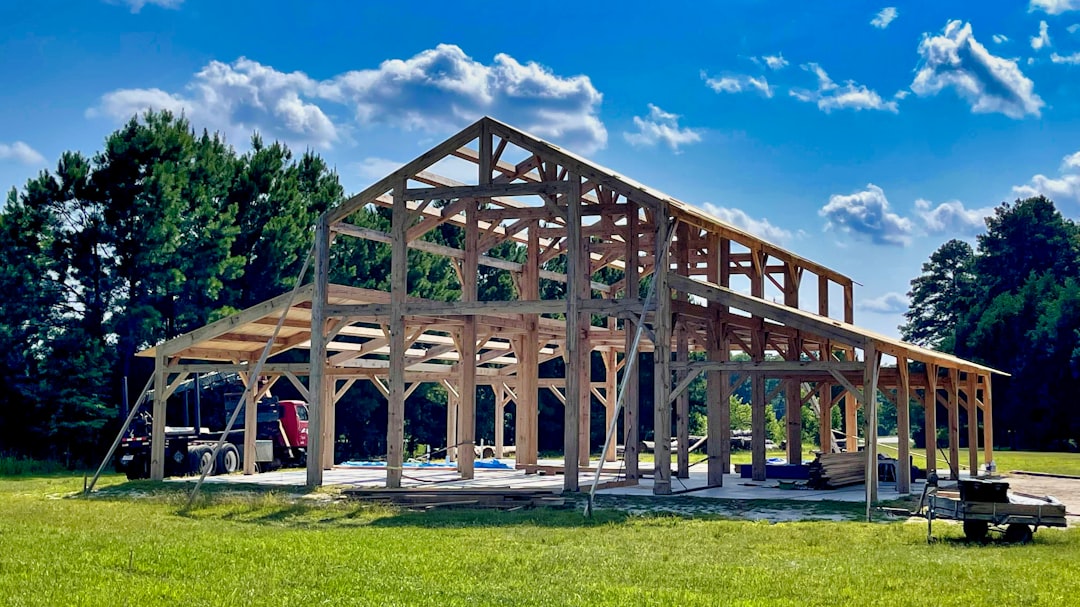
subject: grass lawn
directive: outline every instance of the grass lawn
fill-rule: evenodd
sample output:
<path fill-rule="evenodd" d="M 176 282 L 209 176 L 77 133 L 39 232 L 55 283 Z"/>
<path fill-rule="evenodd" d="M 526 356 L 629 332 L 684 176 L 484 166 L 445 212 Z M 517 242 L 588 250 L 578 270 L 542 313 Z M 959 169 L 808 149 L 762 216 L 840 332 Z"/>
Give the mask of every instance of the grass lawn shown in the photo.
<path fill-rule="evenodd" d="M 270 493 L 212 493 L 190 514 L 179 512 L 183 496 L 170 486 L 110 477 L 104 483 L 112 495 L 86 499 L 67 497 L 82 487 L 82 479 L 70 475 L 0 479 L 0 602 L 4 605 L 470 605 L 889 605 L 1065 605 L 1080 595 L 1080 529 L 1039 531 L 1032 546 L 967 545 L 956 526 L 934 526 L 943 541 L 927 545 L 924 525 L 905 523 L 806 522 L 771 524 L 698 517 L 633 516 L 606 509 L 587 522 L 577 510 L 408 512 L 346 503 L 314 504 Z"/>

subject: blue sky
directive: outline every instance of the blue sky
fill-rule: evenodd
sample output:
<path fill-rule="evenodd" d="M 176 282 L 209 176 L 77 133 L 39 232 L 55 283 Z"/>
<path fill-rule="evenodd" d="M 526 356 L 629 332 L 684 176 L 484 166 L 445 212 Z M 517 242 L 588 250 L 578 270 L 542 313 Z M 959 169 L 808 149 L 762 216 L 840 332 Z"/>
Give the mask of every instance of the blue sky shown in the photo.
<path fill-rule="evenodd" d="M 1080 218 L 1080 0 L 911 3 L 738 1 L 719 3 L 596 2 L 592 3 L 324 2 L 291 3 L 193 0 L 83 0 L 0 4 L 0 187 L 19 186 L 69 148 L 92 153 L 123 120 L 147 107 L 183 110 L 196 126 L 222 131 L 237 149 L 245 149 L 252 130 L 319 152 L 336 167 L 347 190 L 353 193 L 485 113 L 530 131 L 851 276 L 858 282 L 856 323 L 896 335 L 909 282 L 932 251 L 951 237 L 971 239 L 995 204 L 1041 191 L 1053 198 L 1066 216 Z"/>

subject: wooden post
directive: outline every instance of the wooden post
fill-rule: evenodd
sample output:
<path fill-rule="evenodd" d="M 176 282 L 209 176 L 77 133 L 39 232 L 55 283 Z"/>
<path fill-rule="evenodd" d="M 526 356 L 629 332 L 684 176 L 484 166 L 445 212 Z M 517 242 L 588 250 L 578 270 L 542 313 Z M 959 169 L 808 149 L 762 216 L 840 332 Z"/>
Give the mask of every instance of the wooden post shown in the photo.
<path fill-rule="evenodd" d="M 752 434 L 751 438 L 752 464 L 752 481 L 766 481 L 766 451 L 765 446 L 766 434 L 765 409 L 767 405 L 765 388 L 766 384 L 765 377 L 761 372 L 753 372 L 752 377 L 752 396 L 751 400 L 752 414 Z M 752 261 L 750 269 L 751 295 L 757 298 L 764 298 L 765 267 L 767 262 L 766 255 L 758 247 L 751 250 Z M 765 340 L 763 321 L 760 317 L 754 317 L 754 326 L 751 337 L 751 359 L 756 362 L 764 362 Z"/>
<path fill-rule="evenodd" d="M 165 440 L 167 376 L 166 359 L 162 353 L 155 357 L 154 384 L 151 430 L 151 463 L 150 468 L 151 480 L 159 481 L 164 479 L 165 465 Z"/>
<path fill-rule="evenodd" d="M 968 439 L 969 469 L 972 477 L 978 476 L 979 468 L 979 450 L 978 439 L 979 435 L 978 424 L 977 387 L 977 375 L 972 372 L 966 372 L 966 402 Z"/>
<path fill-rule="evenodd" d="M 937 389 L 938 371 L 937 366 L 928 362 L 926 366 L 927 380 L 927 387 L 923 400 L 925 423 L 925 441 L 927 474 L 936 473 L 937 455 L 937 426 L 936 422 L 937 404 Z"/>
<path fill-rule="evenodd" d="M 730 450 L 731 440 L 730 400 L 733 393 L 731 372 L 723 371 L 719 375 L 720 393 L 720 419 L 719 423 L 721 435 L 720 454 L 720 466 L 725 474 L 732 471 Z M 719 284 L 726 287 L 730 287 L 731 260 L 731 239 L 721 238 L 718 243 L 719 251 Z M 728 306 L 718 305 L 716 311 L 718 316 L 716 322 L 720 332 L 718 336 L 721 362 L 728 362 L 730 358 L 730 339 L 727 333 L 727 325 L 719 321 L 729 310 Z"/>
<path fill-rule="evenodd" d="M 911 472 L 910 449 L 910 377 L 907 357 L 897 357 L 897 365 L 899 376 L 899 384 L 896 398 L 898 433 L 897 491 L 902 495 L 910 493 Z"/>
<path fill-rule="evenodd" d="M 990 468 L 993 461 L 993 423 L 991 382 L 992 378 L 990 374 L 983 375 L 984 380 L 983 391 L 983 403 L 984 407 L 983 414 L 984 424 L 983 428 L 984 436 L 984 458 L 986 466 Z"/>
<path fill-rule="evenodd" d="M 864 356 L 863 403 L 866 427 L 864 432 L 866 444 L 866 482 L 867 518 L 870 521 L 871 511 L 871 505 L 877 501 L 878 493 L 877 436 L 877 393 L 878 371 L 880 360 L 880 354 L 871 341 L 864 348 Z"/>
<path fill-rule="evenodd" d="M 605 428 L 610 427 L 615 415 L 617 378 L 616 373 L 616 350 L 610 346 L 602 355 L 605 371 Z M 610 462 L 616 461 L 615 441 L 612 441 L 608 451 L 602 455 L 603 461 Z M 614 331 L 615 317 L 609 317 L 609 330 Z"/>
<path fill-rule="evenodd" d="M 823 381 L 818 383 L 817 387 L 819 407 L 819 447 L 822 453 L 831 453 L 832 449 L 832 383 Z"/>
<path fill-rule="evenodd" d="M 247 388 L 245 392 L 244 431 L 243 475 L 252 475 L 256 473 L 257 406 L 255 395 L 258 388 L 257 383 L 257 378 L 247 374 L 245 383 Z"/>
<path fill-rule="evenodd" d="M 325 391 L 323 387 L 327 362 L 326 315 L 325 309 L 328 304 L 328 288 L 330 233 L 327 216 L 325 214 L 320 217 L 316 227 L 315 240 L 315 254 L 313 271 L 314 289 L 312 303 L 309 365 L 310 365 L 308 390 L 309 410 L 306 482 L 309 489 L 322 485 L 323 475 L 320 455 L 322 447 L 322 432 L 325 407 Z"/>
<path fill-rule="evenodd" d="M 707 443 L 708 457 L 707 484 L 712 487 L 723 487 L 723 476 L 731 470 L 725 466 L 725 451 L 730 458 L 730 404 L 725 389 L 725 382 L 730 380 L 720 371 L 712 370 L 707 373 L 706 405 L 707 409 Z M 724 336 L 725 329 L 723 325 L 720 306 L 714 302 L 709 302 L 708 307 L 712 319 L 707 328 L 708 355 L 711 362 L 727 362 L 729 353 Z M 731 243 L 710 233 L 708 237 L 708 254 L 706 272 L 706 280 L 719 285 L 721 257 L 720 248 Z"/>
<path fill-rule="evenodd" d="M 671 378 L 671 353 L 672 315 L 671 292 L 668 284 L 669 258 L 665 250 L 668 240 L 668 216 L 666 206 L 655 214 L 657 226 L 654 277 L 657 302 L 654 320 L 654 332 L 656 340 L 654 346 L 654 494 L 663 495 L 671 493 L 671 408 L 670 404 Z"/>
<path fill-rule="evenodd" d="M 579 383 L 581 387 L 578 420 L 578 461 L 580 467 L 588 468 L 590 463 L 591 431 L 591 387 L 592 383 L 591 364 L 592 345 L 589 339 L 590 335 L 591 313 L 578 311 L 581 318 L 579 322 L 580 340 L 580 361 L 574 364 L 574 368 L 580 375 Z M 587 237 L 582 237 L 579 259 L 584 260 L 584 271 L 577 276 L 576 291 L 581 300 L 591 299 L 591 265 L 589 241 Z M 580 190 L 580 179 L 577 189 Z"/>
<path fill-rule="evenodd" d="M 959 434 L 958 430 L 959 422 L 958 410 L 959 406 L 959 374 L 957 369 L 950 367 L 949 372 L 950 381 L 948 407 L 948 426 L 949 460 L 951 478 L 955 480 L 959 478 Z"/>
<path fill-rule="evenodd" d="M 675 417 L 677 448 L 677 469 L 676 474 L 678 478 L 689 478 L 689 422 L 690 402 L 688 390 L 684 390 L 676 397 L 675 410 Z M 681 318 L 676 325 L 676 361 L 681 365 L 676 375 L 676 382 L 682 382 L 689 373 L 685 366 L 688 361 L 689 337 L 685 323 Z M 677 255 L 677 273 L 682 276 L 689 276 L 689 226 L 681 222 L 677 229 L 676 251 Z M 684 293 L 677 293 L 678 301 L 685 301 L 688 296 Z"/>
<path fill-rule="evenodd" d="M 787 458 L 789 463 L 802 464 L 802 414 L 801 381 L 797 379 L 784 379 Z M 789 262 L 785 264 L 784 305 L 797 309 L 799 305 L 799 292 L 800 280 L 799 269 Z M 788 339 L 787 359 L 791 361 L 799 361 L 801 357 L 802 345 L 802 339 L 797 335 Z"/>
<path fill-rule="evenodd" d="M 404 435 L 405 368 L 406 347 L 405 333 L 406 327 L 404 309 L 408 295 L 407 273 L 408 269 L 407 230 L 411 222 L 405 192 L 407 181 L 403 178 L 395 187 L 393 193 L 391 263 L 391 313 L 389 331 L 389 383 L 387 429 L 387 475 L 386 486 L 390 488 L 400 488 L 402 478 Z"/>
<path fill-rule="evenodd" d="M 504 444 L 505 420 L 505 406 L 508 399 L 508 395 L 505 389 L 502 385 L 492 386 L 495 395 L 494 430 L 494 438 L 495 458 L 503 458 Z"/>
<path fill-rule="evenodd" d="M 515 456 L 518 465 L 537 464 L 538 418 L 538 383 L 539 314 L 529 314 L 524 316 L 525 332 L 519 340 L 520 348 L 518 355 L 518 383 L 516 393 L 517 399 L 515 407 L 516 447 Z M 526 300 L 539 300 L 539 260 L 540 256 L 539 233 L 539 221 L 534 221 L 529 224 L 526 256 L 521 283 L 521 299 Z"/>
<path fill-rule="evenodd" d="M 637 358 L 640 363 L 640 353 L 631 352 L 637 328 L 637 323 L 627 318 L 624 322 L 625 346 L 624 373 L 631 374 L 626 381 L 627 389 L 624 399 L 624 457 L 627 480 L 637 480 L 639 476 L 639 446 L 640 442 L 639 427 L 640 422 L 639 407 L 639 364 L 630 365 L 630 356 Z M 626 200 L 627 235 L 625 261 L 625 299 L 634 303 L 636 309 L 640 309 L 639 303 L 639 255 L 640 251 L 638 205 L 630 200 Z"/>
<path fill-rule="evenodd" d="M 564 491 L 579 491 L 580 414 L 582 401 L 588 402 L 590 389 L 588 382 L 582 383 L 581 367 L 589 362 L 586 340 L 588 329 L 580 311 L 582 295 L 579 289 L 583 274 L 587 278 L 590 274 L 589 267 L 590 263 L 584 252 L 581 219 L 580 190 L 580 176 L 572 173 L 568 175 L 569 190 L 566 196 L 567 204 L 567 267 L 566 360 L 565 382 L 566 398 L 564 409 Z"/>
<path fill-rule="evenodd" d="M 327 379 L 324 383 L 326 393 L 324 397 L 325 409 L 323 428 L 323 470 L 329 470 L 333 468 L 336 442 L 336 387 L 337 381 L 335 377 L 328 374 Z"/>
<path fill-rule="evenodd" d="M 448 462 L 453 462 L 457 461 L 457 435 L 459 396 L 452 385 L 447 382 L 447 437 L 446 439 L 447 449 L 446 453 Z"/>

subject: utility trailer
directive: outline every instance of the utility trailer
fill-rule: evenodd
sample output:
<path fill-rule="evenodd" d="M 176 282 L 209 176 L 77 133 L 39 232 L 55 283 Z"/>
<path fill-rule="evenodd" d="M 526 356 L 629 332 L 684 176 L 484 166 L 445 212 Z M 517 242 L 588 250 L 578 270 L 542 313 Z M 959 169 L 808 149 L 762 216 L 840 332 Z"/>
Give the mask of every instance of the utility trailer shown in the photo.
<path fill-rule="evenodd" d="M 1031 542 L 1034 531 L 1039 527 L 1067 527 L 1065 505 L 1051 496 L 1036 496 L 1011 492 L 1007 482 L 975 479 L 963 479 L 954 487 L 939 487 L 935 478 L 930 478 L 920 503 L 926 503 L 925 515 L 928 521 L 928 540 L 932 539 L 932 525 L 934 519 L 954 520 L 962 522 L 964 533 L 968 541 L 983 541 L 990 530 L 1002 532 L 1005 541 L 1017 543 Z"/>
<path fill-rule="evenodd" d="M 166 407 L 165 448 L 165 476 L 180 476 L 205 473 L 212 474 L 226 474 L 238 471 L 243 463 L 245 405 L 241 405 L 234 428 L 229 433 L 224 433 L 230 414 L 244 392 L 237 374 L 212 373 L 189 380 L 175 390 Z M 307 403 L 295 400 L 281 400 L 267 395 L 256 404 L 256 422 L 255 460 L 259 469 L 264 471 L 286 466 L 303 466 L 306 462 L 308 419 Z M 115 462 L 116 469 L 131 479 L 148 478 L 150 469 L 152 420 L 150 414 L 142 412 L 134 421 L 120 443 Z M 214 459 L 213 448 L 224 437 L 224 443 Z"/>

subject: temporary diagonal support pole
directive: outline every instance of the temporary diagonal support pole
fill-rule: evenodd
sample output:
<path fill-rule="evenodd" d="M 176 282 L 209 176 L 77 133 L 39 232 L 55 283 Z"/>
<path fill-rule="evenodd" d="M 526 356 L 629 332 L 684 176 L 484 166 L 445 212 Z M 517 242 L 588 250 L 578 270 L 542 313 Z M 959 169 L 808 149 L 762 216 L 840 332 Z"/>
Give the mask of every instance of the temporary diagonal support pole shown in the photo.
<path fill-rule="evenodd" d="M 641 314 L 635 324 L 637 328 L 630 350 L 626 352 L 626 366 L 618 390 L 615 408 L 607 431 L 604 445 L 601 453 L 606 453 L 610 447 L 617 430 L 618 415 L 624 404 L 632 369 L 637 364 L 639 346 L 644 332 L 644 322 L 651 303 L 656 298 L 656 279 L 650 281 L 649 290 L 644 300 Z M 594 498 L 603 469 L 603 460 L 597 466 L 593 481 L 589 492 L 584 514 L 588 517 L 592 515 Z M 668 230 L 666 243 L 661 249 L 661 258 L 658 263 L 658 267 L 664 267 L 675 231 L 675 225 L 671 225 Z M 658 345 L 655 349 L 658 353 L 660 349 Z"/>
<path fill-rule="evenodd" d="M 89 484 L 84 491 L 84 494 L 88 494 L 92 491 L 105 467 L 114 455 L 124 435 L 128 430 L 133 420 L 139 411 L 154 380 L 154 376 L 151 375 L 131 410 L 104 459 L 98 468 Z"/>
<path fill-rule="evenodd" d="M 281 329 L 286 319 L 297 294 L 300 289 L 314 253 L 314 246 L 305 256 L 303 265 L 295 282 L 294 286 L 271 335 L 268 340 L 250 376 L 252 379 L 258 378 Z M 213 448 L 211 461 L 217 461 L 217 457 L 226 440 L 227 436 L 231 433 L 241 409 L 241 405 L 246 399 L 257 383 L 257 381 L 247 381 L 244 392 L 239 397 L 227 424 L 219 439 Z M 184 510 L 190 509 L 202 485 L 209 470 L 203 470 L 190 494 Z M 250 431 L 253 429 L 248 427 L 246 431 Z M 312 453 L 316 458 L 318 453 Z M 320 360 L 318 364 L 324 364 Z"/>

